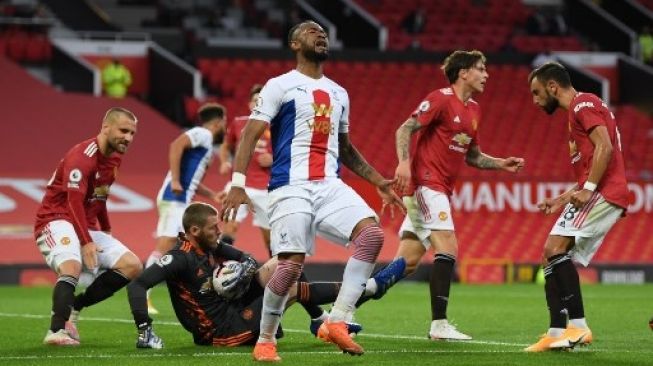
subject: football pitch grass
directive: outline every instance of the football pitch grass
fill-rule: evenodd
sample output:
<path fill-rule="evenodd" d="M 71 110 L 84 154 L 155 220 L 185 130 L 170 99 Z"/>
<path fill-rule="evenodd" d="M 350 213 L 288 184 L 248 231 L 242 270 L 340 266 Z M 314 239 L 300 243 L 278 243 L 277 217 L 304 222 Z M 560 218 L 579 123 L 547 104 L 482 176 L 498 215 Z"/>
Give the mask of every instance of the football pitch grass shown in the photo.
<path fill-rule="evenodd" d="M 367 352 L 359 358 L 340 353 L 333 345 L 322 343 L 308 332 L 308 317 L 300 306 L 294 305 L 284 316 L 285 337 L 279 341 L 279 352 L 285 365 L 452 365 L 613 365 L 653 365 L 653 333 L 646 324 L 653 313 L 653 286 L 593 285 L 583 286 L 587 318 L 594 334 L 595 344 L 569 352 L 551 352 L 539 354 L 525 354 L 522 349 L 535 341 L 549 324 L 541 285 L 512 285 L 490 286 L 456 285 L 452 288 L 449 312 L 449 317 L 461 330 L 473 336 L 474 340 L 466 342 L 429 341 L 426 337 L 430 320 L 430 309 L 427 284 L 401 283 L 393 288 L 382 300 L 367 302 L 357 313 L 357 321 L 364 325 L 364 330 L 357 338 Z M 187 365 L 251 365 L 251 347 L 221 348 L 193 345 L 191 336 L 177 323 L 164 287 L 156 287 L 153 298 L 162 314 L 155 317 L 155 331 L 166 342 L 162 350 L 140 350 L 135 348 L 136 333 L 124 290 L 104 302 L 83 311 L 79 329 L 82 340 L 81 346 L 72 348 L 44 346 L 42 340 L 49 325 L 51 288 L 24 288 L 7 286 L 0 289 L 0 365 Z"/>

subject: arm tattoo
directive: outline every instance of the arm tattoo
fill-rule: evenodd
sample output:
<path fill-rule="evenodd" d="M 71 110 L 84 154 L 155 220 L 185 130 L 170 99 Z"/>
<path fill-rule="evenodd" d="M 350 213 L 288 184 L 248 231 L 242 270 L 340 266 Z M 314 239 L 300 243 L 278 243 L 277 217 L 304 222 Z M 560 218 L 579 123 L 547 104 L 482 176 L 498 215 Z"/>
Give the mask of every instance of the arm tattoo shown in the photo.
<path fill-rule="evenodd" d="M 339 134 L 339 157 L 344 166 L 345 166 L 361 177 L 371 182 L 372 175 L 377 171 L 372 167 L 371 167 L 356 148 L 351 143 L 347 134 Z"/>
<path fill-rule="evenodd" d="M 396 134 L 396 146 L 397 154 L 399 161 L 404 161 L 409 159 L 409 152 L 410 140 L 413 133 L 422 127 L 416 119 L 411 117 L 406 121 L 397 129 Z"/>
<path fill-rule="evenodd" d="M 499 169 L 500 167 L 496 159 L 481 152 L 478 145 L 472 145 L 467 152 L 465 160 L 468 165 L 481 169 Z"/>

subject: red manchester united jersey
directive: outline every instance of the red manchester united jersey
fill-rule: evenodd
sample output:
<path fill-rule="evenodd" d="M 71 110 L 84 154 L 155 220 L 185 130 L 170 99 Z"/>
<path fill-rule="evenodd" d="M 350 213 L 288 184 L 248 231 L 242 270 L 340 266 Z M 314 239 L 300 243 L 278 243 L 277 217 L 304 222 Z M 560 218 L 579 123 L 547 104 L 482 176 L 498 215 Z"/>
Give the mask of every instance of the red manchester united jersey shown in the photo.
<path fill-rule="evenodd" d="M 468 150 L 474 144 L 478 144 L 477 131 L 480 118 L 480 108 L 477 102 L 471 99 L 464 103 L 456 96 L 452 88 L 443 88 L 432 92 L 422 101 L 412 115 L 423 127 L 418 131 L 411 147 L 411 172 L 414 185 L 422 186 L 451 195 L 461 166 Z"/>
<path fill-rule="evenodd" d="M 121 159 L 121 154 L 115 153 L 108 157 L 104 157 L 99 151 L 97 140 L 93 138 L 80 143 L 68 151 L 57 167 L 47 186 L 45 195 L 36 215 L 35 232 L 36 237 L 47 223 L 54 220 L 66 220 L 72 224 L 82 244 L 92 241 L 88 229 L 100 229 L 106 231 L 111 231 L 106 210 L 106 202 L 109 192 L 110 185 L 114 182 Z"/>
<path fill-rule="evenodd" d="M 249 187 L 259 189 L 266 189 L 270 178 L 270 167 L 262 167 L 259 165 L 257 160 L 259 155 L 263 153 L 271 153 L 270 131 L 268 127 L 257 142 L 255 147 L 253 156 L 246 173 L 247 179 L 246 185 Z M 234 119 L 227 129 L 227 142 L 235 149 L 240 140 L 241 134 L 250 116 L 241 116 Z"/>
<path fill-rule="evenodd" d="M 614 116 L 600 98 L 590 93 L 578 93 L 571 103 L 569 109 L 569 129 L 570 133 L 569 144 L 571 161 L 579 188 L 582 187 L 588 178 L 593 158 L 594 146 L 589 136 L 594 127 L 601 126 L 606 127 L 613 147 L 611 159 L 600 181 L 597 189 L 607 201 L 621 207 L 626 208 L 629 202 L 629 196 L 625 174 L 624 163 L 619 133 Z"/>

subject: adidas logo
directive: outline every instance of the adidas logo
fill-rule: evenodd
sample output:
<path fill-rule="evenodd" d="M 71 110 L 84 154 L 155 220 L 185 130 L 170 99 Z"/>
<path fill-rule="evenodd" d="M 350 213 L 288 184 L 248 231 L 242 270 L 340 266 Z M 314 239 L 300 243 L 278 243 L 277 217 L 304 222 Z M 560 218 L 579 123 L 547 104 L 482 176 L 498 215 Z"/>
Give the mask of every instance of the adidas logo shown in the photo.
<path fill-rule="evenodd" d="M 456 115 L 453 120 L 454 123 L 460 123 L 461 121 L 458 115 Z"/>

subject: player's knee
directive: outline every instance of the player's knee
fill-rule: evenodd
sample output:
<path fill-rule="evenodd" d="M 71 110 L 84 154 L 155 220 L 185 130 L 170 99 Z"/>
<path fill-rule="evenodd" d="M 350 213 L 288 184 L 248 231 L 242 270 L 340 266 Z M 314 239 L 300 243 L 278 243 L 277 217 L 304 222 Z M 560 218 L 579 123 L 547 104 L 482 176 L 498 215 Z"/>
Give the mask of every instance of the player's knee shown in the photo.
<path fill-rule="evenodd" d="M 290 260 L 284 259 L 279 261 L 276 269 L 268 283 L 267 287 L 278 296 L 284 296 L 289 293 L 291 286 L 296 283 L 300 276 L 303 268 L 303 264 Z"/>
<path fill-rule="evenodd" d="M 562 248 L 558 246 L 551 245 L 547 245 L 544 247 L 543 258 L 545 263 L 548 263 L 548 259 L 552 257 L 557 255 L 566 253 L 566 252 L 565 248 Z"/>
<path fill-rule="evenodd" d="M 421 257 L 405 257 L 406 262 L 405 275 L 410 275 L 414 273 L 417 269 L 419 265 L 419 261 Z"/>
<path fill-rule="evenodd" d="M 361 230 L 353 241 L 356 247 L 353 257 L 362 261 L 370 263 L 375 262 L 379 254 L 384 241 L 384 231 L 377 225 L 370 225 Z"/>
<path fill-rule="evenodd" d="M 75 260 L 67 260 L 60 264 L 57 269 L 57 272 L 60 277 L 63 276 L 73 277 L 74 278 L 79 279 L 82 269 L 82 265 L 79 261 Z"/>
<path fill-rule="evenodd" d="M 116 265 L 114 269 L 120 271 L 123 275 L 129 279 L 133 279 L 137 277 L 143 270 L 143 266 L 141 262 L 136 255 L 131 252 L 127 252 L 120 258 Z"/>

